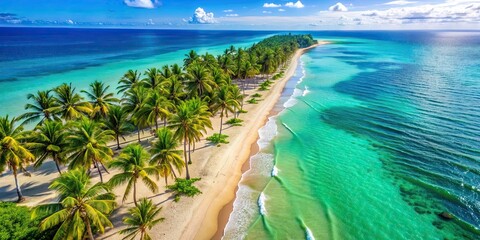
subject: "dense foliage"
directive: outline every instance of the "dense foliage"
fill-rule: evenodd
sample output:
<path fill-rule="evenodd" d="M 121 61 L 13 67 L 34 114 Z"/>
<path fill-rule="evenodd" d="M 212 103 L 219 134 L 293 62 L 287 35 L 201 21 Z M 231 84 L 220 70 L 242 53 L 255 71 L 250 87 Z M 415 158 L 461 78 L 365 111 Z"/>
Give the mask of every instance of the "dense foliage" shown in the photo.
<path fill-rule="evenodd" d="M 187 179 L 177 178 L 175 182 L 175 184 L 167 186 L 168 189 L 174 191 L 175 193 L 175 201 L 177 202 L 179 201 L 181 196 L 193 197 L 197 195 L 202 193 L 197 187 L 192 184 L 202 179 L 198 178 Z"/>
<path fill-rule="evenodd" d="M 40 232 L 38 227 L 39 221 L 31 219 L 31 210 L 27 207 L 21 206 L 17 206 L 13 203 L 0 202 L 0 240 L 28 240 L 32 239 L 39 240 L 45 240 L 52 239 L 55 232 L 53 231 Z"/>

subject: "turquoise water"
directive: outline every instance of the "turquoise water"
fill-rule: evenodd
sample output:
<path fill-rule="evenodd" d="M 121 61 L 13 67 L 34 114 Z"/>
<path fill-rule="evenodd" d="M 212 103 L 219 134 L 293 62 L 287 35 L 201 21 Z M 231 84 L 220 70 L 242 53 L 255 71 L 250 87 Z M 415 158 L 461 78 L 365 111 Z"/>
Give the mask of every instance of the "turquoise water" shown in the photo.
<path fill-rule="evenodd" d="M 127 70 L 132 69 L 142 72 L 151 67 L 159 67 L 176 63 L 181 64 L 185 55 L 192 49 L 200 53 L 220 54 L 231 45 L 238 47 L 249 47 L 254 43 L 272 34 L 272 32 L 232 31 L 159 30 L 111 29 L 69 29 L 47 28 L 0 28 L 0 92 L 0 115 L 6 115 L 17 116 L 23 113 L 27 94 L 42 90 L 51 89 L 65 82 L 73 84 L 79 92 L 95 80 L 104 81 L 114 92 L 118 81 Z"/>
<path fill-rule="evenodd" d="M 251 169 L 243 175 L 229 222 L 225 230 L 225 239 L 468 239 L 480 239 L 480 155 L 479 149 L 480 127 L 480 32 L 325 32 L 316 34 L 317 38 L 329 40 L 334 43 L 319 47 L 305 54 L 280 103 L 285 109 L 277 116 L 272 118 L 260 132 L 260 152 L 251 158 Z M 441 219 L 438 214 L 445 211 L 451 213 L 455 219 L 448 221 Z"/>

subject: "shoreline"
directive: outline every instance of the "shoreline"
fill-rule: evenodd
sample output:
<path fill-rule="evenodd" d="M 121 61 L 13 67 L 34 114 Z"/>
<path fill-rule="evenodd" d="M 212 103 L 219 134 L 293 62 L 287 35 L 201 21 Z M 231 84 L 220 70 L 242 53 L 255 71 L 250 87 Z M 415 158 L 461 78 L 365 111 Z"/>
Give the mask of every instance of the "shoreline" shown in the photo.
<path fill-rule="evenodd" d="M 292 58 L 286 71 L 284 77 L 276 81 L 266 98 L 269 98 L 267 114 L 262 114 L 261 124 L 257 124 L 258 126 L 255 130 L 255 138 L 253 142 L 247 142 L 250 146 L 247 150 L 243 150 L 248 157 L 239 159 L 236 168 L 237 170 L 240 165 L 240 177 L 234 179 L 235 184 L 232 189 L 231 185 L 225 186 L 230 190 L 227 197 L 223 196 L 217 197 L 223 199 L 221 208 L 215 207 L 217 214 L 218 212 L 215 223 L 204 220 L 204 227 L 194 239 L 221 239 L 224 234 L 224 230 L 228 222 L 230 215 L 233 210 L 233 206 L 241 179 L 244 173 L 250 169 L 250 158 L 259 152 L 259 147 L 257 143 L 258 139 L 259 139 L 258 130 L 265 125 L 270 117 L 275 116 L 280 112 L 273 109 L 281 96 L 287 82 L 292 78 L 299 63 L 298 63 L 301 56 L 306 52 L 316 47 L 328 43 L 326 42 L 320 42 L 307 48 L 299 49 L 297 51 Z M 215 225 L 215 232 L 208 231 L 208 227 L 205 227 L 205 225 Z M 238 172 L 233 174 L 231 178 L 237 177 Z M 228 201 L 224 201 L 226 197 Z"/>
<path fill-rule="evenodd" d="M 193 163 L 190 168 L 192 177 L 199 177 L 203 179 L 195 184 L 203 193 L 193 198 L 184 197 L 178 202 L 173 202 L 173 194 L 165 188 L 163 182 L 159 182 L 159 190 L 156 194 L 151 192 L 145 186 L 139 185 L 137 190 L 138 196 L 145 196 L 163 209 L 160 215 L 167 220 L 156 226 L 149 231 L 153 239 L 211 239 L 220 228 L 220 239 L 223 235 L 223 230 L 228 220 L 231 211 L 224 211 L 224 222 L 219 222 L 219 215 L 224 207 L 231 203 L 233 209 L 233 203 L 238 185 L 244 172 L 249 169 L 249 161 L 251 154 L 258 152 L 258 131 L 267 121 L 280 97 L 287 82 L 293 75 L 298 64 L 299 57 L 306 51 L 327 42 L 321 42 L 308 48 L 297 50 L 291 60 L 283 78 L 277 79 L 268 91 L 261 92 L 263 96 L 261 101 L 257 104 L 245 104 L 244 109 L 249 112 L 239 115 L 244 121 L 241 127 L 235 127 L 224 124 L 224 133 L 229 135 L 230 144 L 224 144 L 220 147 L 213 146 L 204 138 L 218 132 L 220 121 L 219 114 L 211 118 L 214 129 L 209 129 L 202 140 L 197 143 L 197 148 L 192 154 Z M 34 172 L 32 166 L 28 167 L 31 172 L 32 176 L 19 175 L 23 193 L 27 200 L 20 205 L 31 206 L 55 201 L 57 195 L 47 187 L 58 175 L 52 161 L 48 161 Z M 123 227 L 122 220 L 128 213 L 127 209 L 133 205 L 133 199 L 130 194 L 124 202 L 120 199 L 124 191 L 124 187 L 118 187 L 113 191 L 117 196 L 117 207 L 110 219 L 115 227 L 106 229 L 104 234 L 97 235 L 97 239 L 121 239 L 119 232 Z M 8 201 L 16 197 L 11 181 L 6 181 L 0 185 L 2 192 L 2 199 Z M 136 141 L 137 135 L 126 136 L 126 140 L 120 144 L 124 146 L 130 141 Z M 148 144 L 150 138 L 147 131 L 142 134 L 142 144 Z M 99 175 L 93 171 L 91 178 L 91 182 L 99 182 Z M 114 170 L 109 174 L 103 175 L 106 182 L 118 171 Z M 248 95 L 255 94 L 257 85 L 245 91 Z M 0 175 L 0 176 L 9 175 L 8 171 Z M 170 185 L 173 179 L 168 179 Z M 185 173 L 179 175 L 184 178 Z M 61 170 L 66 170 L 64 165 Z"/>

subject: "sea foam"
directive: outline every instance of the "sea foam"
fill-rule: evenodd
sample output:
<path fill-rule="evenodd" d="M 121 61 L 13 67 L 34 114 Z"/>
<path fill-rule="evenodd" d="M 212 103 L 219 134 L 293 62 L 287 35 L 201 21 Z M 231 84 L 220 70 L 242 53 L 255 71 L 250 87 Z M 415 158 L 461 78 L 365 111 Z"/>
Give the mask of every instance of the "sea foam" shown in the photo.
<path fill-rule="evenodd" d="M 259 211 L 262 216 L 265 216 L 267 213 L 267 209 L 266 211 L 265 204 L 266 198 L 264 193 L 262 192 L 259 197 L 258 199 L 258 203 Z"/>

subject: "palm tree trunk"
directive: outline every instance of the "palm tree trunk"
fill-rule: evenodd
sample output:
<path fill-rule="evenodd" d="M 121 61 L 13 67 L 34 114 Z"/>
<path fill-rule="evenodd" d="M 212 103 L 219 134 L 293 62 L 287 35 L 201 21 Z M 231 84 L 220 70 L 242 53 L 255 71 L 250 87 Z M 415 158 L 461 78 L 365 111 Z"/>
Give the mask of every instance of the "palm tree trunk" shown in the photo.
<path fill-rule="evenodd" d="M 140 128 L 141 127 L 137 126 L 137 130 L 138 142 L 140 143 L 141 142 L 140 135 Z"/>
<path fill-rule="evenodd" d="M 54 160 L 54 161 L 56 165 L 57 171 L 58 171 L 61 176 L 62 174 L 62 172 L 61 172 L 58 160 Z"/>
<path fill-rule="evenodd" d="M 191 157 L 191 144 L 189 140 L 188 145 L 188 155 L 189 161 L 188 159 L 188 164 L 192 164 Z"/>
<path fill-rule="evenodd" d="M 188 166 L 187 154 L 186 150 L 186 146 L 187 138 L 185 133 L 184 142 L 184 157 L 186 172 L 186 179 L 189 180 L 190 178 Z"/>
<path fill-rule="evenodd" d="M 168 119 L 164 118 L 163 125 L 163 127 L 166 127 L 167 125 L 167 120 Z"/>
<path fill-rule="evenodd" d="M 100 163 L 102 167 L 107 174 L 111 174 L 110 173 L 103 163 Z"/>
<path fill-rule="evenodd" d="M 137 181 L 136 177 L 133 184 L 133 197 L 135 206 L 137 206 L 136 191 L 136 179 Z"/>
<path fill-rule="evenodd" d="M 175 179 L 177 179 L 177 176 L 174 170 L 173 171 L 173 167 L 171 171 L 171 172 Z"/>
<path fill-rule="evenodd" d="M 119 139 L 119 135 L 116 135 L 117 149 L 117 150 L 121 149 Z"/>
<path fill-rule="evenodd" d="M 95 167 L 96 167 L 100 177 L 101 182 L 103 183 L 103 178 L 102 173 L 98 164 L 97 161 L 94 161 Z"/>
<path fill-rule="evenodd" d="M 221 135 L 222 131 L 223 123 L 223 110 L 224 112 L 223 108 L 220 115 L 221 118 L 220 125 L 219 135 Z"/>
<path fill-rule="evenodd" d="M 158 117 L 159 116 L 155 115 L 155 121 L 156 133 L 158 130 Z"/>
<path fill-rule="evenodd" d="M 85 219 L 84 220 L 86 225 L 88 237 L 90 240 L 94 240 L 94 238 L 91 228 L 90 222 L 88 218 L 89 217 L 85 217 Z"/>
<path fill-rule="evenodd" d="M 165 182 L 165 186 L 169 185 L 168 184 L 167 179 L 167 174 L 165 174 L 164 178 Z"/>
<path fill-rule="evenodd" d="M 15 166 L 13 169 L 13 173 L 15 181 L 16 189 L 18 197 L 17 203 L 18 201 L 19 203 L 24 201 L 25 199 L 22 194 L 18 179 L 17 174 L 17 170 Z"/>

